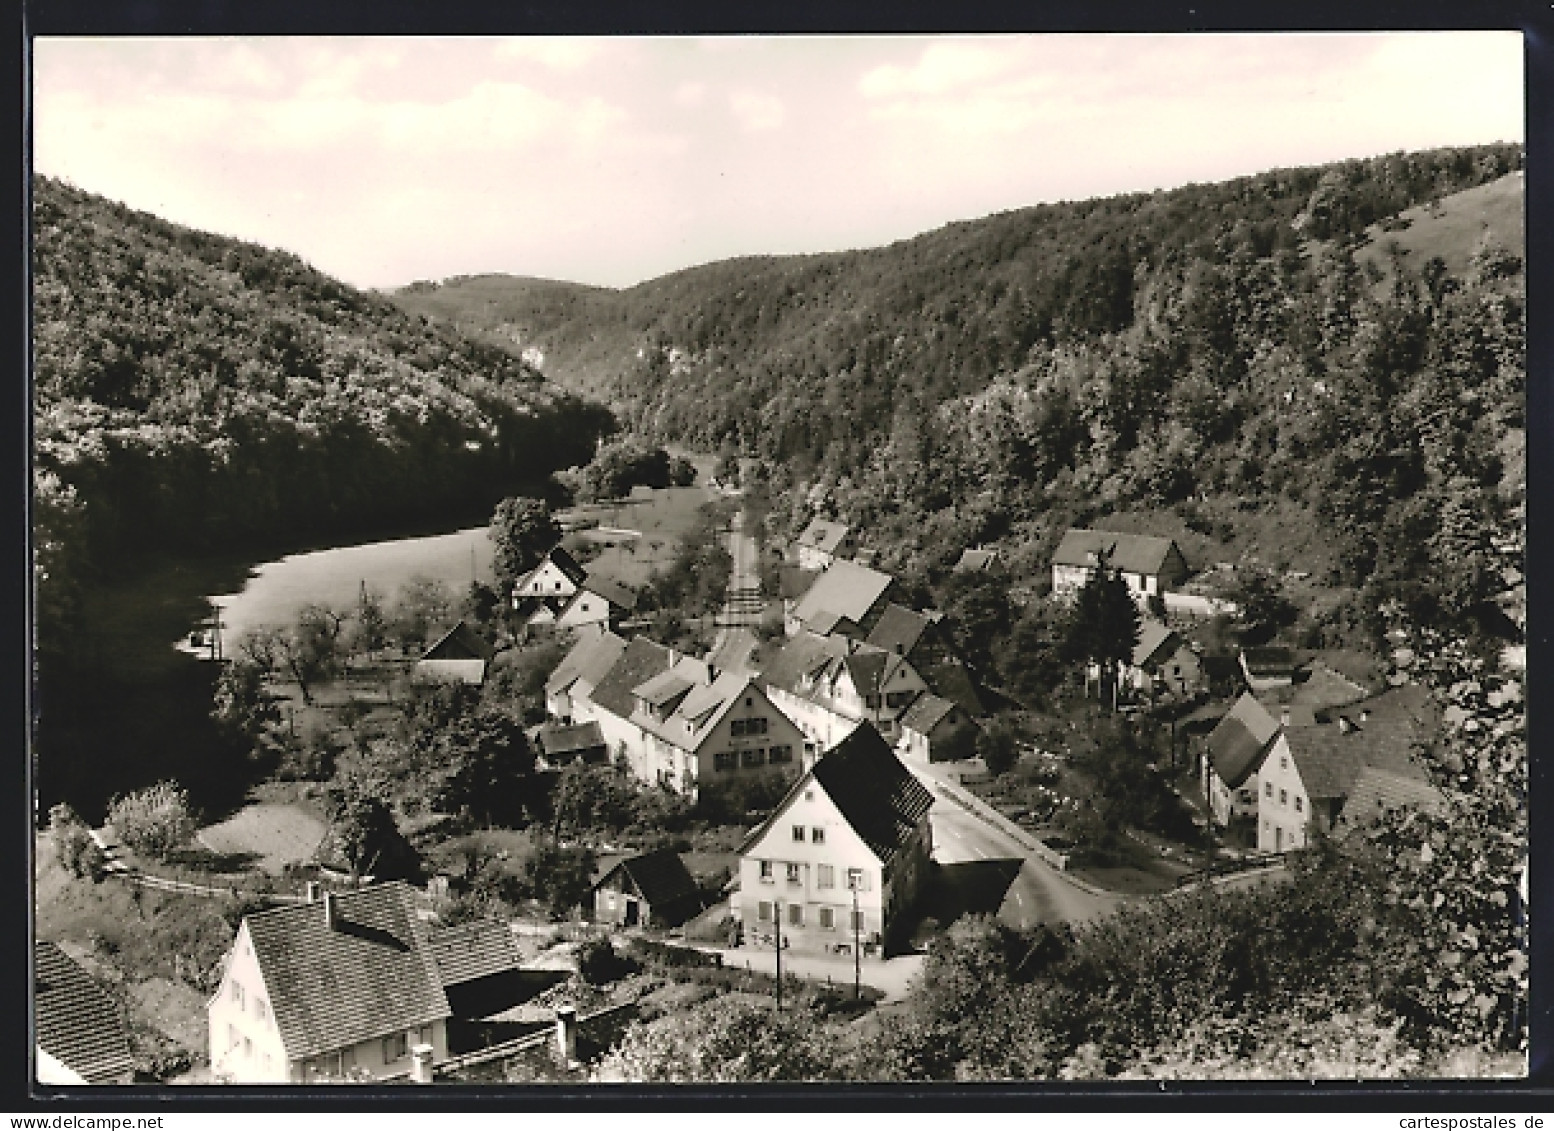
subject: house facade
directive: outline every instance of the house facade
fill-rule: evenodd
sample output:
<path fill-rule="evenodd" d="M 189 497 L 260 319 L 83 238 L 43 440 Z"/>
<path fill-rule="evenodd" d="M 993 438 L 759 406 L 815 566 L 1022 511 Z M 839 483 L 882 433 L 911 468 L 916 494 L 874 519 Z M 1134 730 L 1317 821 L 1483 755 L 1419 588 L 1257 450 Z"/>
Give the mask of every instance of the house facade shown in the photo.
<path fill-rule="evenodd" d="M 975 752 L 976 723 L 959 705 L 930 693 L 920 696 L 901 718 L 896 748 L 902 758 L 920 763 L 929 763 L 973 756 Z"/>
<path fill-rule="evenodd" d="M 1223 717 L 1206 738 L 1201 767 L 1203 789 L 1215 821 L 1223 828 L 1235 821 L 1257 820 L 1258 811 L 1259 772 L 1265 751 L 1279 730 L 1279 721 L 1250 693 L 1243 693 L 1229 712 Z"/>
<path fill-rule="evenodd" d="M 1125 581 L 1131 594 L 1138 603 L 1145 604 L 1151 597 L 1164 595 L 1187 580 L 1191 572 L 1180 550 L 1172 539 L 1107 531 L 1074 528 L 1066 532 L 1052 558 L 1052 593 L 1057 598 L 1070 599 L 1104 563 Z"/>
<path fill-rule="evenodd" d="M 324 1080 L 379 1079 L 410 1073 L 416 1047 L 434 1064 L 447 1057 L 446 1021 L 451 1013 L 422 923 L 416 916 L 408 885 L 393 883 L 341 894 L 325 893 L 316 902 L 273 909 L 246 917 L 240 926 L 218 989 L 207 1005 L 210 1065 L 218 1078 L 237 1083 L 305 1083 Z"/>
<path fill-rule="evenodd" d="M 776 655 L 762 667 L 762 681 L 775 704 L 799 726 L 811 751 L 818 753 L 832 748 L 863 722 L 869 722 L 890 739 L 897 738 L 899 718 L 930 687 L 911 662 L 897 653 L 841 636 L 824 636 L 805 630 L 788 639 Z"/>
<path fill-rule="evenodd" d="M 933 796 L 905 767 L 874 728 L 865 723 L 801 777 L 770 816 L 740 848 L 738 912 L 747 945 L 791 948 L 814 952 L 850 953 L 854 946 L 887 950 L 899 943 L 909 922 L 908 914 L 928 877 L 932 844 L 929 817 Z"/>
<path fill-rule="evenodd" d="M 512 596 L 513 608 L 520 609 L 525 601 L 544 599 L 565 601 L 574 596 L 587 577 L 587 570 L 567 551 L 558 545 L 531 571 L 518 579 L 514 586 Z"/>
<path fill-rule="evenodd" d="M 564 724 L 572 721 L 575 701 L 586 703 L 600 680 L 608 673 L 627 646 L 627 641 L 612 632 L 585 635 L 579 639 L 546 681 L 545 696 L 547 713 Z"/>

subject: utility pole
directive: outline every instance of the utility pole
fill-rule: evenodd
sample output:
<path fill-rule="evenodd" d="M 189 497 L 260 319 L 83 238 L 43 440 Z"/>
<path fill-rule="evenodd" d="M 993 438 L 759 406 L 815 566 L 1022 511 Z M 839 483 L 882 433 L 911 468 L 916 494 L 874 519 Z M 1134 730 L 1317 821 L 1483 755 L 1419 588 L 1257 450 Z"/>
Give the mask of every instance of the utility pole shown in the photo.
<path fill-rule="evenodd" d="M 775 995 L 776 1009 L 780 1012 L 782 1005 L 782 968 L 781 964 L 782 944 L 781 928 L 782 912 L 782 904 L 780 900 L 774 899 L 773 903 L 775 928 L 776 958 L 776 982 Z"/>
<path fill-rule="evenodd" d="M 853 950 L 855 962 L 855 1001 L 861 999 L 861 964 L 860 921 L 857 886 L 852 886 L 852 904 Z"/>

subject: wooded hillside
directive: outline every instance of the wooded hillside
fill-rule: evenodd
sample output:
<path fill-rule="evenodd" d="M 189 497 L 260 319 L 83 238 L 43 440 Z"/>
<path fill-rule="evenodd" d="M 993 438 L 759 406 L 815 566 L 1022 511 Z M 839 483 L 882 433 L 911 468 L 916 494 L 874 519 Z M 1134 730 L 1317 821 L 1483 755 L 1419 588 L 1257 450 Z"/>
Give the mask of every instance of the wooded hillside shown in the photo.
<path fill-rule="evenodd" d="M 796 530 L 812 507 L 854 523 L 887 565 L 933 581 L 968 544 L 1000 542 L 1019 572 L 1035 577 L 1063 526 L 1131 510 L 1170 517 L 1165 533 L 1238 527 L 1245 512 L 1271 511 L 1318 528 L 1332 584 L 1408 581 L 1423 604 L 1460 603 L 1480 594 L 1473 555 L 1503 507 L 1499 441 L 1520 429 L 1524 379 L 1521 234 L 1478 225 L 1466 254 L 1391 254 L 1388 225 L 1402 211 L 1511 176 L 1523 162 L 1519 147 L 1503 145 L 1384 156 L 1117 198 L 1047 205 L 958 224 L 877 250 L 711 263 L 620 291 L 577 288 L 560 301 L 556 284 L 514 280 L 506 300 L 492 277 L 413 287 L 394 296 L 407 310 L 437 310 L 540 350 L 551 378 L 602 396 L 645 436 L 754 457 Z"/>
<path fill-rule="evenodd" d="M 556 389 L 512 352 L 473 341 L 323 275 L 292 255 L 178 226 L 41 177 L 34 184 L 35 530 L 45 583 L 44 604 L 64 593 L 65 578 L 111 562 L 116 571 L 146 549 L 181 552 L 348 533 L 416 519 L 453 503 L 478 515 L 506 490 L 589 459 L 597 436 L 612 426 L 607 412 Z"/>

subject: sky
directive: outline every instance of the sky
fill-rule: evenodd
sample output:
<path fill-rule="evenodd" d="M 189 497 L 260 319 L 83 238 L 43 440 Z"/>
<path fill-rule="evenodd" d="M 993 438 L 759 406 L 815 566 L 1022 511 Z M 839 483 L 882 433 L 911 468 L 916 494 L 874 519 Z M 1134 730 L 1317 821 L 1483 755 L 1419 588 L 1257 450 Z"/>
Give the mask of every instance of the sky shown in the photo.
<path fill-rule="evenodd" d="M 182 224 L 286 249 L 354 286 L 384 288 L 491 271 L 621 287 L 686 267 L 738 255 L 812 252 L 881 245 L 956 221 L 1036 204 L 1220 180 L 1269 169 L 1420 148 L 1524 140 L 1522 39 L 1517 32 L 1272 35 L 1043 35 L 675 38 L 38 39 L 33 56 L 34 170 Z"/>

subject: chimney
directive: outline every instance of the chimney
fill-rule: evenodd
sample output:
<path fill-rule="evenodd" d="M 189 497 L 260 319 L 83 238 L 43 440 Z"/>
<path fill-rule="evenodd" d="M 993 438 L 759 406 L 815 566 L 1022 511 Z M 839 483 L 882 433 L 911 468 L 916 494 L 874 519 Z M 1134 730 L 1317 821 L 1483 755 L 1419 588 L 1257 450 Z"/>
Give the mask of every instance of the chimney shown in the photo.
<path fill-rule="evenodd" d="M 410 1076 L 411 1082 L 421 1084 L 431 1084 L 433 1080 L 432 1064 L 434 1053 L 434 1045 L 419 1042 L 411 1047 L 412 1065 Z"/>
<path fill-rule="evenodd" d="M 324 922 L 327 929 L 333 931 L 339 929 L 338 905 L 338 899 L 334 892 L 325 890 L 322 896 L 324 915 Z"/>
<path fill-rule="evenodd" d="M 1286 728 L 1290 727 L 1291 715 L 1289 707 L 1286 705 L 1281 707 L 1280 714 L 1280 725 Z"/>
<path fill-rule="evenodd" d="M 315 880 L 308 880 L 304 886 L 304 890 L 306 903 L 310 904 L 314 904 L 318 902 L 320 898 L 321 886 L 319 882 Z"/>
<path fill-rule="evenodd" d="M 1369 710 L 1362 708 L 1359 715 L 1359 720 L 1362 724 L 1368 721 L 1370 714 Z"/>
<path fill-rule="evenodd" d="M 577 1062 L 577 1011 L 573 1005 L 561 1005 L 556 1008 L 556 1052 L 559 1059 L 564 1063 L 569 1065 Z"/>
<path fill-rule="evenodd" d="M 1353 725 L 1346 716 L 1340 716 L 1338 720 L 1339 731 L 1343 734 L 1348 734 L 1353 729 Z"/>

